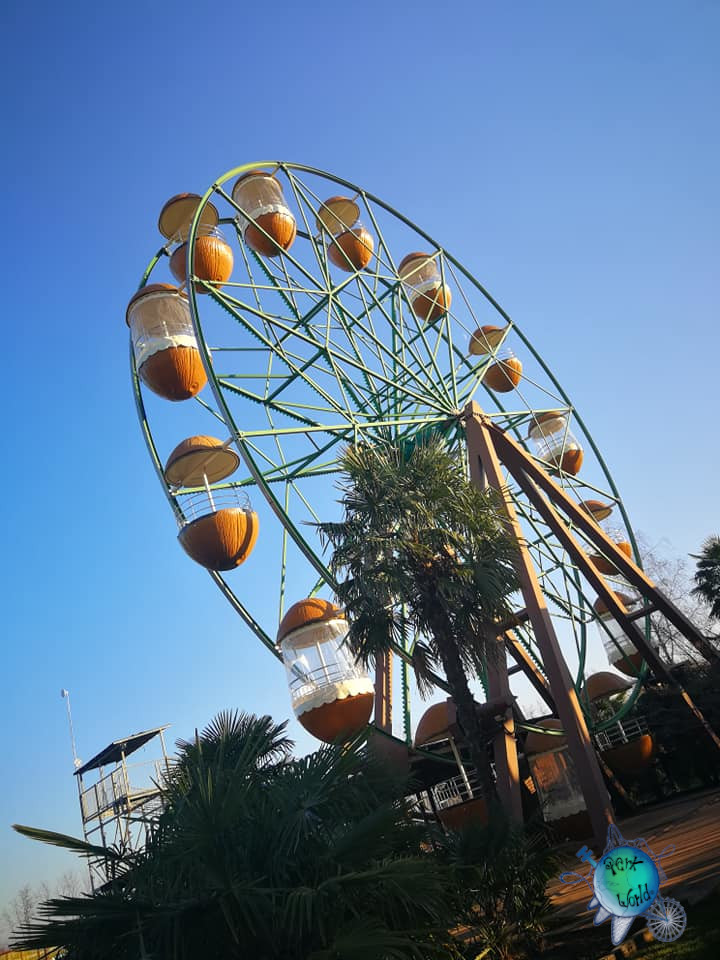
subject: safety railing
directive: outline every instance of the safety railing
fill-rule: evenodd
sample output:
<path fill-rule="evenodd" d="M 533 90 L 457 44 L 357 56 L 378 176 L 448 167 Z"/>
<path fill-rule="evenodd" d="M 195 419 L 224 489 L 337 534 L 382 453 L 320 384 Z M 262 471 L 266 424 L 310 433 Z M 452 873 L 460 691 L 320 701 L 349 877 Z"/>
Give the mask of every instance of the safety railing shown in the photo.
<path fill-rule="evenodd" d="M 474 770 L 466 770 L 465 775 L 460 774 L 431 788 L 436 807 L 442 809 L 455 806 L 481 795 L 480 783 Z"/>
<path fill-rule="evenodd" d="M 332 662 L 312 670 L 306 670 L 299 661 L 295 662 L 287 667 L 290 678 L 289 683 L 292 701 L 302 700 L 323 688 L 339 685 L 353 680 L 366 678 L 366 674 L 360 665 Z"/>
<path fill-rule="evenodd" d="M 143 795 L 152 793 L 167 775 L 168 766 L 166 761 L 162 759 L 116 767 L 108 774 L 82 791 L 80 797 L 83 820 L 87 821 L 97 817 L 117 813 L 121 806 L 125 807 L 135 799 Z"/>
<path fill-rule="evenodd" d="M 595 736 L 598 749 L 602 752 L 636 740 L 650 732 L 646 717 L 639 717 L 620 721 L 602 732 L 598 732 Z"/>
<path fill-rule="evenodd" d="M 223 510 L 243 510 L 250 513 L 252 509 L 248 495 L 241 489 L 234 487 L 225 487 L 215 490 L 210 486 L 206 489 L 196 490 L 192 493 L 178 493 L 177 500 L 184 514 L 184 518 L 177 518 L 180 528 L 204 516 Z"/>

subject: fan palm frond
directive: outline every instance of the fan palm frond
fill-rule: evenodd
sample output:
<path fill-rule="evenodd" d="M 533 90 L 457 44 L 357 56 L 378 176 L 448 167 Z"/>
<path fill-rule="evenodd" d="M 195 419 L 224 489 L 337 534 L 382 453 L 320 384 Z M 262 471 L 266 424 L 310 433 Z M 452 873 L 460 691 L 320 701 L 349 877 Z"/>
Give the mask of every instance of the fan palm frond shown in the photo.
<path fill-rule="evenodd" d="M 351 931 L 367 928 L 367 956 L 436 957 L 455 921 L 455 900 L 446 865 L 427 853 L 430 839 L 423 826 L 410 822 L 400 788 L 368 757 L 364 736 L 343 747 L 328 745 L 305 758 L 289 758 L 283 727 L 267 719 L 226 712 L 179 750 L 176 776 L 162 786 L 166 810 L 151 831 L 146 847 L 123 866 L 123 878 L 86 897 L 49 901 L 40 908 L 36 922 L 19 931 L 16 946 L 34 948 L 62 945 L 68 960 L 137 960 L 184 960 L 194 955 L 255 955 L 271 960 L 303 960 L 346 943 Z M 23 828 L 24 835 L 39 839 L 55 838 L 85 856 L 101 849 L 46 831 Z"/>
<path fill-rule="evenodd" d="M 92 844 L 80 839 L 64 834 L 18 824 L 12 824 L 13 829 L 20 834 L 28 838 L 75 852 L 86 857 L 99 857 L 110 860 L 122 861 L 124 855 L 113 847 L 106 847 Z"/>
<path fill-rule="evenodd" d="M 333 551 L 330 566 L 338 581 L 337 593 L 350 623 L 347 640 L 354 654 L 366 664 L 401 643 L 406 630 L 414 640 L 414 664 L 421 693 L 428 694 L 437 665 L 443 666 L 474 761 L 486 789 L 492 794 L 494 787 L 482 729 L 476 713 L 467 680 L 483 676 L 489 662 L 502 655 L 494 625 L 508 617 L 518 585 L 515 569 L 518 547 L 504 520 L 502 498 L 492 489 L 479 490 L 469 482 L 464 459 L 441 438 L 429 436 L 415 444 L 384 442 L 357 445 L 346 450 L 342 458 L 341 502 L 344 512 L 343 523 L 317 525 L 322 538 Z"/>
<path fill-rule="evenodd" d="M 691 556 L 698 561 L 694 577 L 695 585 L 691 592 L 710 606 L 710 616 L 714 619 L 720 619 L 720 536 L 715 535 L 707 538 L 702 546 L 700 554 Z"/>

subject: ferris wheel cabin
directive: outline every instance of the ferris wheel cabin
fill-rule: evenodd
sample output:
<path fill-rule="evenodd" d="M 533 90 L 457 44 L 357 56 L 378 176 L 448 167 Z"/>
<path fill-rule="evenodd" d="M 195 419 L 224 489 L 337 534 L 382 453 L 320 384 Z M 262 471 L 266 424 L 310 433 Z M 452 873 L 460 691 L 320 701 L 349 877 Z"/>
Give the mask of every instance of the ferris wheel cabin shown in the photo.
<path fill-rule="evenodd" d="M 598 598 L 594 603 L 593 607 L 603 626 L 598 628 L 609 661 L 612 666 L 629 676 L 635 676 L 642 663 L 642 656 L 628 638 L 623 628 L 619 625 L 610 612 L 602 599 Z M 620 592 L 615 592 L 613 596 L 629 610 L 637 607 L 637 599 Z"/>
<path fill-rule="evenodd" d="M 251 508 L 248 500 L 237 488 L 229 485 L 220 490 L 213 490 L 210 485 L 219 483 L 233 473 L 239 465 L 239 457 L 227 444 L 214 437 L 204 436 L 193 436 L 181 442 L 170 454 L 165 467 L 165 477 L 170 486 L 176 488 L 176 495 L 182 509 L 178 539 L 185 552 L 200 565 L 213 571 L 228 571 L 244 563 L 251 554 L 258 535 L 258 516 Z"/>
<path fill-rule="evenodd" d="M 647 770 L 655 754 L 655 741 L 649 730 L 645 718 L 635 718 L 620 720 L 595 734 L 595 743 L 604 761 L 614 774 L 628 780 L 638 779 Z M 585 691 L 592 705 L 600 704 L 621 693 L 625 693 L 633 686 L 628 680 L 614 673 L 604 671 L 588 676 L 585 686 Z"/>
<path fill-rule="evenodd" d="M 431 807 L 445 827 L 453 830 L 462 828 L 472 822 L 486 823 L 488 819 L 488 808 L 477 773 L 470 760 L 464 736 L 458 724 L 456 704 L 451 697 L 432 705 L 422 714 L 415 731 L 414 746 L 420 757 L 434 758 L 434 765 L 439 772 L 426 785 L 428 797 L 431 801 Z M 426 759 L 419 762 L 418 766 L 430 766 Z M 451 771 L 453 775 L 448 778 L 447 771 Z"/>
<path fill-rule="evenodd" d="M 374 685 L 363 668 L 355 659 L 345 641 L 349 626 L 341 609 L 331 602 L 318 598 L 307 598 L 294 604 L 283 617 L 278 632 L 277 639 L 286 669 L 295 716 L 306 730 L 321 741 L 329 742 L 348 739 L 360 732 L 370 720 L 374 699 Z"/>
<path fill-rule="evenodd" d="M 443 281 L 438 265 L 437 256 L 421 252 L 414 252 L 405 256 L 398 266 L 398 276 L 406 288 L 413 311 L 418 318 L 430 323 L 434 322 L 441 318 L 451 306 L 452 296 L 450 288 Z"/>
<path fill-rule="evenodd" d="M 560 835 L 571 837 L 584 837 L 591 831 L 586 804 L 579 782 L 577 773 L 560 720 L 549 718 L 538 722 L 538 727 L 547 732 L 530 731 L 526 738 L 524 750 L 541 803 L 544 820 L 556 829 Z"/>
<path fill-rule="evenodd" d="M 177 402 L 196 396 L 206 384 L 207 380 L 191 319 L 187 296 L 175 286 L 163 283 L 154 283 L 141 288 L 130 300 L 126 313 L 126 321 L 130 329 L 135 361 L 139 377 L 154 393 L 168 400 Z"/>
<path fill-rule="evenodd" d="M 569 415 L 561 411 L 548 411 L 534 415 L 528 431 L 528 438 L 535 443 L 538 458 L 555 470 L 575 476 L 581 468 L 584 456 L 582 447 L 569 428 Z"/>
<path fill-rule="evenodd" d="M 232 250 L 218 228 L 219 214 L 213 203 L 207 203 L 202 212 L 196 233 L 193 271 L 194 275 L 218 288 L 228 281 L 232 273 L 234 262 Z M 187 282 L 187 241 L 191 224 L 201 200 L 199 194 L 183 193 L 172 197 L 162 208 L 158 223 L 159 232 L 172 244 L 177 244 L 170 258 L 170 269 L 180 285 Z M 195 285 L 195 293 L 207 293 L 207 287 L 198 281 Z"/>
<path fill-rule="evenodd" d="M 608 525 L 603 525 L 599 522 L 610 516 L 613 510 L 613 505 L 597 500 L 588 500 L 580 503 L 580 507 L 589 515 L 624 554 L 630 559 L 632 558 L 632 547 L 625 534 L 621 528 Z M 598 553 L 590 553 L 590 558 L 601 573 L 608 576 L 619 576 L 620 572 L 610 560 Z"/>
<path fill-rule="evenodd" d="M 366 268 L 372 258 L 374 250 L 374 241 L 372 236 L 360 221 L 360 209 L 353 199 L 343 196 L 334 196 L 325 201 L 318 212 L 316 220 L 316 226 L 319 233 L 327 233 L 330 238 L 327 247 L 327 257 L 336 267 L 347 272 L 357 271 Z"/>
<path fill-rule="evenodd" d="M 483 384 L 494 391 L 502 393 L 509 392 L 518 386 L 522 377 L 523 366 L 510 347 L 504 343 L 510 325 L 503 327 L 494 325 L 485 325 L 475 330 L 470 340 L 469 351 L 472 355 L 483 357 L 492 355 L 492 362 L 487 367 L 482 379 Z"/>
<path fill-rule="evenodd" d="M 272 257 L 289 250 L 295 240 L 297 227 L 295 217 L 286 203 L 280 181 L 269 172 L 258 169 L 242 175 L 235 183 L 232 190 L 232 199 L 241 211 L 238 216 L 244 242 L 254 251 L 265 256 Z"/>

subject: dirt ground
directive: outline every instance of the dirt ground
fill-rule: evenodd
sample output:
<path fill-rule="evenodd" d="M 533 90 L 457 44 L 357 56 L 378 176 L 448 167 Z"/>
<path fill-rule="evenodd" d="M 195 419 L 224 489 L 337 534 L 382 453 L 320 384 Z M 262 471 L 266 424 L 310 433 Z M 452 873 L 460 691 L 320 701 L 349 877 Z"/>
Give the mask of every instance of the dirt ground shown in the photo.
<path fill-rule="evenodd" d="M 618 821 L 618 826 L 626 840 L 644 838 L 656 855 L 669 844 L 675 844 L 675 850 L 663 858 L 661 864 L 667 876 L 661 887 L 662 896 L 671 896 L 683 903 L 691 921 L 692 905 L 707 896 L 720 882 L 720 790 L 712 790 L 671 801 L 629 818 Z M 591 894 L 585 884 L 565 885 L 557 879 L 551 882 L 548 889 L 554 916 L 563 929 L 570 930 L 591 925 L 594 914 L 586 910 Z M 559 872 L 575 870 L 586 874 L 590 869 L 574 856 L 583 845 L 580 841 L 563 846 Z M 602 852 L 595 850 L 595 856 Z"/>

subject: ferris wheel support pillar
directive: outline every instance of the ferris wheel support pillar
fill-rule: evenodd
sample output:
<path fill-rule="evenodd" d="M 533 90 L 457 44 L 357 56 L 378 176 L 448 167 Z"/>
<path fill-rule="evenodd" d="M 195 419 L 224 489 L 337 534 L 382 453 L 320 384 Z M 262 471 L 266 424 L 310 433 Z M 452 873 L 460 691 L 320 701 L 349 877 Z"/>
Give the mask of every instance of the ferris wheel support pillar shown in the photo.
<path fill-rule="evenodd" d="M 676 690 L 686 707 L 708 736 L 715 748 L 720 749 L 720 738 L 682 685 L 672 674 L 639 628 L 634 617 L 610 589 L 590 558 L 557 513 L 556 507 L 560 507 L 587 538 L 612 558 L 628 581 L 641 595 L 649 607 L 640 612 L 657 611 L 664 615 L 691 643 L 697 641 L 699 632 L 693 625 L 634 563 L 627 558 L 596 524 L 592 523 L 558 485 L 554 483 L 515 442 L 496 426 L 481 424 L 494 448 L 493 436 L 502 448 L 504 462 L 530 501 L 553 531 L 574 562 L 645 660 L 656 678 L 667 683 L 670 688 Z"/>
<path fill-rule="evenodd" d="M 576 770 L 596 841 L 600 848 L 604 847 L 608 826 L 614 822 L 614 812 L 570 674 L 559 645 L 552 622 L 512 501 L 505 491 L 506 484 L 492 437 L 484 420 L 482 409 L 472 401 L 465 410 L 466 434 L 471 476 L 474 483 L 483 487 L 488 484 L 498 490 L 502 495 L 507 523 L 517 539 L 519 549 L 516 568 L 524 601 L 538 646 L 542 654 L 552 694 Z"/>
<path fill-rule="evenodd" d="M 536 462 L 504 432 L 495 425 L 490 425 L 490 431 L 505 449 L 503 459 L 532 502 L 579 564 L 583 573 L 595 588 L 643 655 L 654 673 L 660 678 L 667 679 L 667 669 L 637 627 L 634 620 L 648 613 L 658 612 L 670 622 L 697 650 L 709 664 L 720 664 L 720 656 L 688 618 L 618 546 L 587 514 L 583 512 Z M 640 593 L 648 607 L 634 615 L 629 615 L 611 599 L 609 590 L 600 573 L 557 514 L 557 507 L 563 511 L 570 522 L 580 530 L 589 541 L 610 557 L 623 577 Z"/>
<path fill-rule="evenodd" d="M 504 713 L 502 728 L 494 738 L 493 745 L 498 791 L 504 806 L 513 820 L 519 822 L 523 820 L 517 748 L 512 707 L 508 707 Z M 491 659 L 487 666 L 488 700 L 501 700 L 511 704 L 513 699 L 510 687 L 503 635 L 498 638 L 497 656 Z M 482 490 L 488 483 L 488 477 L 481 465 L 481 453 L 468 428 L 467 444 L 470 470 L 472 482 Z"/>

